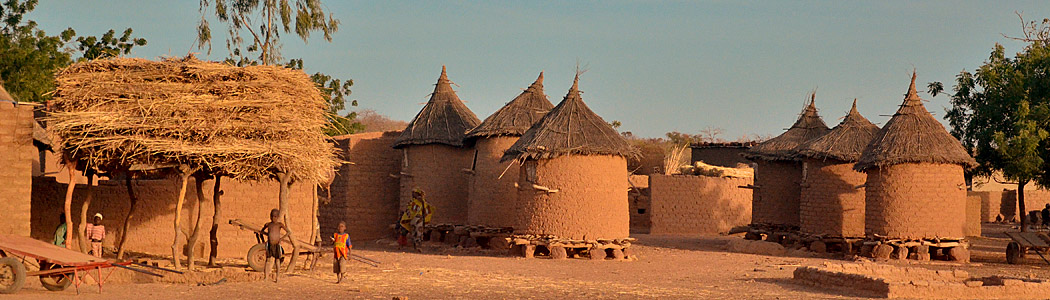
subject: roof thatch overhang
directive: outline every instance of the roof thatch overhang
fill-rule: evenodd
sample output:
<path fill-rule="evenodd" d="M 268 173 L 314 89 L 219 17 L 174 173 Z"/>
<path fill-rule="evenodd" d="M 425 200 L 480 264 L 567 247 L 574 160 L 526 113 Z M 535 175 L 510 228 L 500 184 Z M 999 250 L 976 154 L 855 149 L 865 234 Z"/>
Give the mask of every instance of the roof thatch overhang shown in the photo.
<path fill-rule="evenodd" d="M 858 171 L 863 171 L 870 168 L 887 166 L 908 163 L 925 163 L 954 164 L 961 165 L 965 168 L 976 166 L 976 162 L 965 150 L 958 139 L 949 134 L 940 122 L 935 119 L 925 108 L 917 93 L 915 85 L 915 73 L 913 73 L 910 86 L 903 102 L 898 110 L 866 147 L 860 159 L 853 168 Z"/>
<path fill-rule="evenodd" d="M 880 128 L 861 115 L 857 109 L 855 98 L 851 109 L 839 124 L 824 135 L 808 141 L 800 145 L 797 150 L 798 154 L 802 157 L 822 160 L 831 159 L 848 162 L 853 162 L 859 160 L 864 149 Z"/>
<path fill-rule="evenodd" d="M 520 136 L 545 115 L 554 107 L 548 99 L 543 90 L 543 73 L 541 72 L 536 80 L 526 89 L 511 101 L 487 118 L 479 125 L 469 131 L 466 136 L 467 140 L 487 137 L 506 136 Z"/>
<path fill-rule="evenodd" d="M 399 148 L 411 145 L 442 144 L 457 147 L 462 147 L 466 132 L 478 125 L 480 121 L 459 98 L 451 86 L 451 81 L 448 79 L 445 66 L 443 68 L 430 99 L 423 108 L 408 125 L 394 144 L 393 148 Z"/>
<path fill-rule="evenodd" d="M 572 86 L 563 100 L 540 120 L 530 128 L 507 150 L 502 158 L 503 161 L 515 159 L 550 159 L 565 155 L 609 155 L 627 157 L 633 157 L 637 155 L 637 150 L 632 146 L 609 124 L 587 107 L 583 101 L 578 86 L 579 75 L 577 74 Z"/>

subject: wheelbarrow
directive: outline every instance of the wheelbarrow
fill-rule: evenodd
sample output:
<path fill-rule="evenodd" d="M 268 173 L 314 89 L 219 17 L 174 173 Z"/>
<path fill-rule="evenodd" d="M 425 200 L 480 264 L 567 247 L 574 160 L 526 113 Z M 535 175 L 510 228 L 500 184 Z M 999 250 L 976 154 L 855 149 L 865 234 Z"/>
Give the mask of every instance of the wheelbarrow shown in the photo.
<path fill-rule="evenodd" d="M 254 226 L 247 224 L 239 219 L 231 219 L 228 224 L 236 226 L 240 229 L 254 233 L 258 244 L 251 247 L 248 251 L 246 257 L 247 263 L 250 268 L 258 272 L 263 272 L 265 267 L 266 255 L 266 243 L 263 232 L 260 230 L 262 226 Z M 319 260 L 323 258 L 325 252 L 331 252 L 331 248 L 327 249 L 302 240 L 296 239 L 299 249 L 299 255 L 303 256 L 306 264 L 311 270 L 315 268 Z M 291 249 L 291 240 L 287 237 L 281 241 L 280 246 L 282 249 Z"/>
<path fill-rule="evenodd" d="M 1042 232 L 1006 232 L 1006 234 L 1012 241 L 1007 244 L 1006 251 L 1006 259 L 1009 264 L 1024 264 L 1026 253 L 1033 252 L 1040 256 L 1048 265 L 1050 262 L 1045 255 L 1050 251 L 1050 236 Z"/>
<path fill-rule="evenodd" d="M 76 285 L 78 294 L 85 275 L 95 272 L 95 280 L 101 293 L 103 284 L 112 273 L 114 267 L 121 268 L 157 277 L 163 277 L 163 275 L 130 266 L 134 265 L 140 267 L 177 273 L 181 272 L 133 262 L 119 262 L 107 260 L 64 248 L 28 237 L 11 235 L 0 235 L 0 294 L 11 294 L 20 290 L 28 277 L 39 277 L 40 282 L 45 289 L 52 291 L 63 291 L 71 285 Z M 39 266 L 38 271 L 27 271 L 27 266 Z M 102 269 L 110 269 L 104 277 Z"/>

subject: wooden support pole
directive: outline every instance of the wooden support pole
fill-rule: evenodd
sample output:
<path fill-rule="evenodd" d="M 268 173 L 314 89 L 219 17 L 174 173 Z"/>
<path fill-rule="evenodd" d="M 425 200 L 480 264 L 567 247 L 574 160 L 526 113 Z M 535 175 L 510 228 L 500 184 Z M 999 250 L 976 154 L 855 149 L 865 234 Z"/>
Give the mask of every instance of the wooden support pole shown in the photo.
<path fill-rule="evenodd" d="M 288 266 L 286 272 L 293 272 L 298 258 L 299 247 L 291 229 L 289 220 L 290 206 L 289 200 L 290 196 L 291 175 L 284 172 L 278 172 L 277 175 L 280 184 L 279 195 L 279 215 L 278 220 L 282 220 L 288 233 L 287 238 L 292 245 L 292 253 L 289 265 Z"/>
<path fill-rule="evenodd" d="M 71 206 L 73 196 L 76 183 L 76 163 L 67 157 L 65 160 L 65 164 L 68 171 L 69 180 L 64 201 L 64 209 L 66 229 L 65 246 L 68 249 L 72 249 L 72 241 L 74 237 L 73 232 Z"/>
<path fill-rule="evenodd" d="M 179 241 L 184 238 L 184 234 L 180 224 L 183 205 L 189 178 L 191 174 L 188 167 L 184 165 L 180 165 L 178 169 L 181 185 L 176 201 L 175 213 L 173 225 L 174 229 L 174 239 L 171 246 L 172 252 L 172 256 L 173 268 L 177 270 L 181 267 L 180 264 Z"/>
<path fill-rule="evenodd" d="M 214 177 L 213 196 L 213 206 L 214 210 L 210 232 L 210 252 L 208 265 L 213 267 L 217 265 L 215 261 L 218 251 L 218 241 L 217 234 L 218 226 L 221 221 L 221 206 L 220 197 L 223 193 L 220 187 L 221 179 L 221 175 L 217 175 Z"/>
<path fill-rule="evenodd" d="M 117 259 L 122 260 L 124 256 L 125 245 L 126 243 L 131 220 L 137 206 L 138 200 L 133 189 L 132 178 L 132 174 L 130 171 L 125 174 L 125 183 L 129 198 L 130 205 L 129 210 L 124 219 L 120 242 L 118 246 Z"/>
<path fill-rule="evenodd" d="M 207 176 L 199 174 L 195 176 L 195 190 L 197 198 L 196 213 L 197 211 L 196 218 L 193 229 L 189 235 L 187 242 L 187 257 L 188 269 L 192 271 L 195 265 L 196 252 L 195 251 L 202 223 L 203 210 L 203 206 L 205 199 L 203 189 L 203 182 Z"/>
<path fill-rule="evenodd" d="M 80 249 L 82 253 L 87 253 L 90 248 L 89 240 L 86 234 L 87 215 L 93 198 L 94 172 L 89 169 L 84 172 L 87 178 L 87 188 L 85 200 L 82 204 L 81 209 L 78 228 L 78 238 Z M 67 237 L 67 243 L 71 242 Z M 71 226 L 71 224 L 67 224 L 67 226 Z"/>

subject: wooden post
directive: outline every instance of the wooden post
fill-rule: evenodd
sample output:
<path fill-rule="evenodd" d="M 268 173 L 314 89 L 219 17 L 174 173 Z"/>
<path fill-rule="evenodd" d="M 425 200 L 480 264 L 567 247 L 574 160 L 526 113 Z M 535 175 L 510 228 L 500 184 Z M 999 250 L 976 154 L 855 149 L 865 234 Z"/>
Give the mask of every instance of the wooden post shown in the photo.
<path fill-rule="evenodd" d="M 210 232 L 210 252 L 208 265 L 213 267 L 217 265 L 215 261 L 217 255 L 218 240 L 217 235 L 218 225 L 221 221 L 221 206 L 220 197 L 223 193 L 220 187 L 221 175 L 214 175 L 213 198 L 213 206 L 214 210 Z"/>
<path fill-rule="evenodd" d="M 132 178 L 132 174 L 130 171 L 125 174 L 125 183 L 127 190 L 130 204 L 128 212 L 125 217 L 121 234 L 120 242 L 118 246 L 117 259 L 122 260 L 124 256 L 125 245 L 126 243 L 131 220 L 136 208 L 138 200 L 133 189 Z"/>
<path fill-rule="evenodd" d="M 316 185 L 313 187 L 312 200 L 312 205 L 311 232 L 309 242 L 315 245 L 320 237 L 319 229 L 318 212 L 319 204 L 318 197 L 317 193 L 320 185 Z"/>
<path fill-rule="evenodd" d="M 200 228 L 202 224 L 203 208 L 204 201 L 203 182 L 207 176 L 198 173 L 195 177 L 195 189 L 198 201 L 196 209 L 197 214 L 193 229 L 190 234 L 187 240 L 187 257 L 188 269 L 192 271 L 194 269 L 195 261 L 195 250 L 199 236 Z"/>
<path fill-rule="evenodd" d="M 290 174 L 283 172 L 278 172 L 277 175 L 280 185 L 279 196 L 279 211 L 280 211 L 278 219 L 283 221 L 288 232 L 287 237 L 292 245 L 292 253 L 289 265 L 288 266 L 286 272 L 293 272 L 298 258 L 298 245 L 290 226 L 289 218 L 290 206 L 289 202 L 290 194 L 290 186 L 291 178 Z"/>
<path fill-rule="evenodd" d="M 189 177 L 190 175 L 189 168 L 183 164 L 178 167 L 179 176 L 181 181 L 181 187 L 176 201 L 175 213 L 173 225 L 175 233 L 173 243 L 171 247 L 173 256 L 172 260 L 173 262 L 173 268 L 177 270 L 180 268 L 179 251 L 179 241 L 185 236 L 180 225 L 181 215 Z"/>
<path fill-rule="evenodd" d="M 1025 185 L 1029 182 L 1026 180 L 1022 180 L 1018 182 L 1017 198 L 1021 224 L 1020 229 L 1021 232 L 1027 232 L 1028 222 L 1029 218 L 1025 203 L 1025 195 L 1024 191 Z"/>
<path fill-rule="evenodd" d="M 88 238 L 86 235 L 87 216 L 90 205 L 93 199 L 93 191 L 94 173 L 91 169 L 87 169 L 85 172 L 87 179 L 87 187 L 86 196 L 81 208 L 78 230 L 78 238 L 80 249 L 82 253 L 87 253 L 90 248 Z M 67 243 L 72 242 L 67 237 Z M 71 226 L 71 224 L 67 224 L 67 226 Z"/>
<path fill-rule="evenodd" d="M 72 198 L 73 196 L 76 183 L 76 163 L 67 157 L 65 160 L 65 164 L 68 171 L 69 179 L 67 189 L 64 201 L 64 209 L 66 229 L 65 247 L 68 249 L 72 249 L 72 241 L 74 237 L 73 232 L 71 209 Z"/>

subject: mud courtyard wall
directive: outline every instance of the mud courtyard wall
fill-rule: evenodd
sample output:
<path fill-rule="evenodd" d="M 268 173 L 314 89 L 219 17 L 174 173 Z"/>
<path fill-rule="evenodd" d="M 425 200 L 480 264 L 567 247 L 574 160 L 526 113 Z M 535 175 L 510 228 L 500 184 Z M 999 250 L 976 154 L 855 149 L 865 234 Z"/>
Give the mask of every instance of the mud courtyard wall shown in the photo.
<path fill-rule="evenodd" d="M 4 184 L 0 186 L 0 209 L 3 213 L 0 223 L 0 234 L 29 235 L 31 231 L 30 221 L 32 181 L 34 159 L 39 155 L 37 149 L 33 144 L 32 132 L 34 120 L 32 106 L 18 105 L 8 102 L 0 102 L 0 154 L 0 179 Z"/>
<path fill-rule="evenodd" d="M 391 225 L 397 222 L 398 214 L 400 182 L 395 176 L 401 171 L 402 151 L 390 147 L 400 135 L 400 131 L 353 134 L 334 137 L 334 144 L 341 152 L 341 159 L 348 162 L 339 167 L 331 186 L 330 194 L 321 197 L 330 197 L 328 202 L 319 204 L 319 217 L 322 237 L 328 238 L 334 233 L 339 222 L 346 222 L 348 235 L 355 240 L 372 240 L 392 235 Z"/>
<path fill-rule="evenodd" d="M 685 175 L 650 175 L 651 205 L 651 234 L 717 234 L 727 232 L 734 227 L 751 224 L 751 210 L 752 190 L 739 187 L 753 184 L 753 180 L 749 178 L 726 178 Z"/>

